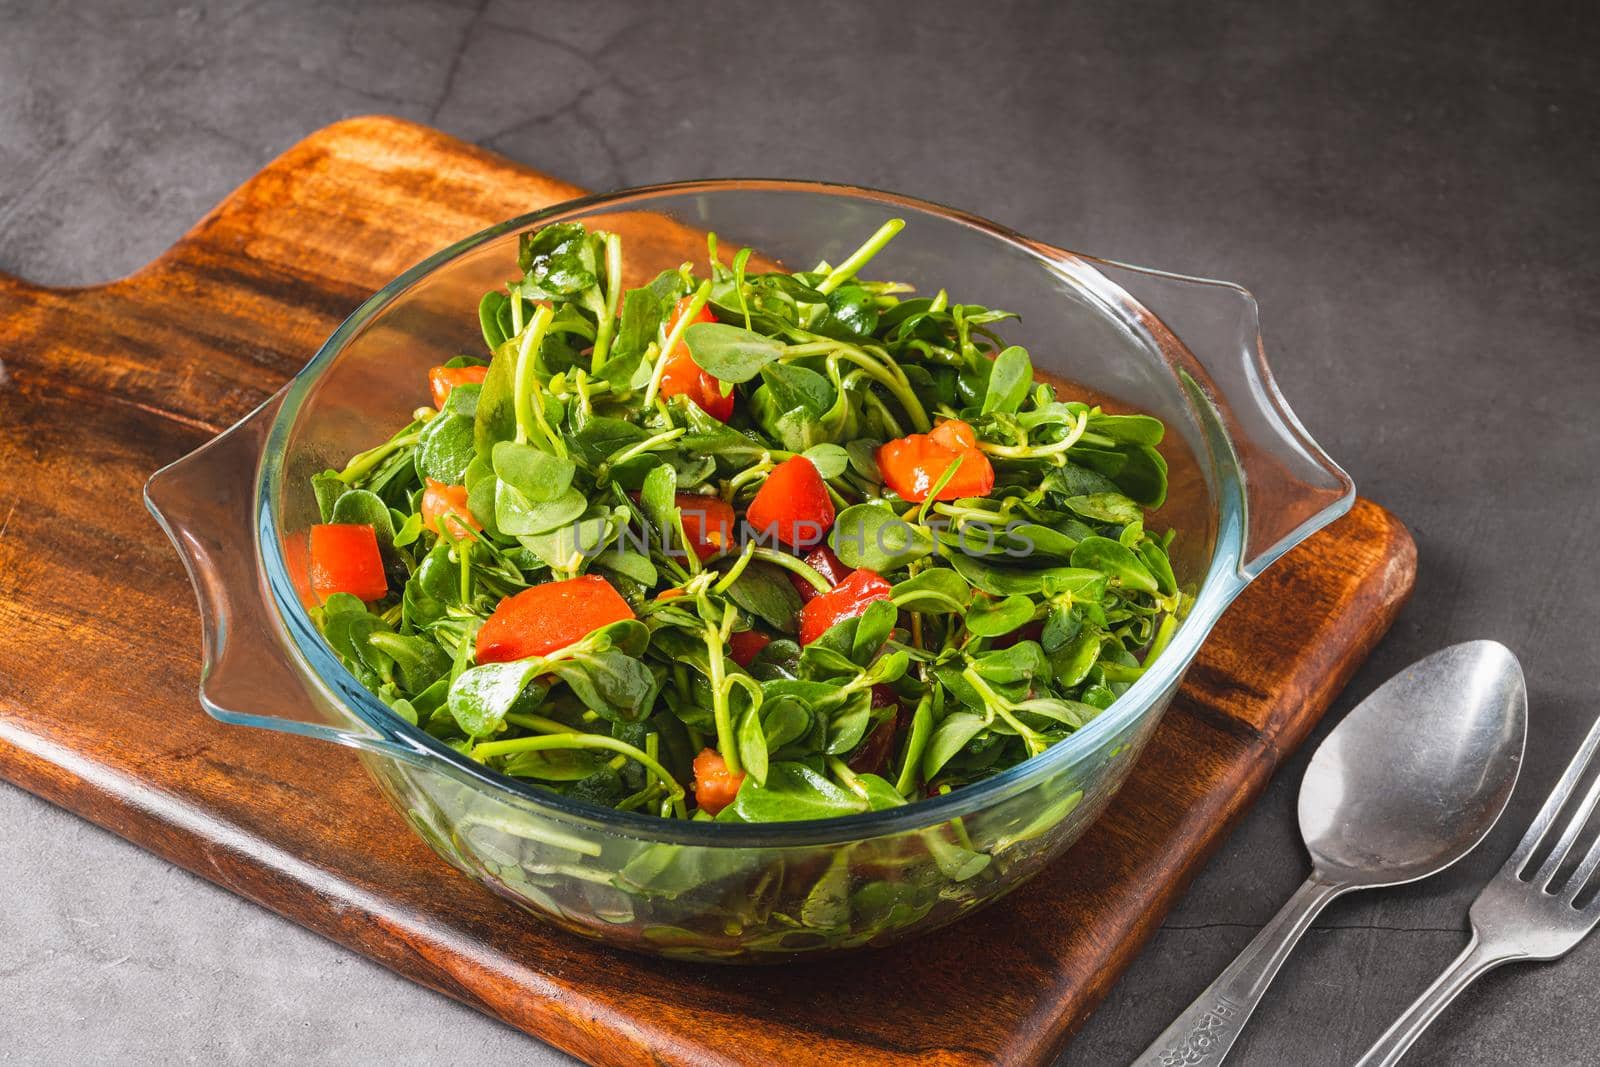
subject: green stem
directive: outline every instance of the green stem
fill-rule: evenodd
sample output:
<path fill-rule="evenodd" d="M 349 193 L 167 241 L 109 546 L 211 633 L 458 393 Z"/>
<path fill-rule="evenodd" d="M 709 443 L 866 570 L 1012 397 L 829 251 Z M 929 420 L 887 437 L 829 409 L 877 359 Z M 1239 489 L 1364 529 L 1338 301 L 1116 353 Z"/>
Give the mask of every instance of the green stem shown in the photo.
<path fill-rule="evenodd" d="M 979 440 L 978 447 L 987 454 L 1009 459 L 1026 459 L 1041 458 L 1062 453 L 1082 442 L 1087 424 L 1087 413 L 1080 414 L 1074 429 L 1060 441 L 1045 445 L 1036 446 L 1030 445 L 1010 446 L 994 444 Z"/>
<path fill-rule="evenodd" d="M 460 585 L 459 590 L 462 605 L 470 605 L 472 601 L 471 591 L 472 587 L 472 569 L 471 565 L 472 541 L 465 539 L 456 543 L 455 550 L 458 556 L 460 567 Z"/>
<path fill-rule="evenodd" d="M 530 751 L 569 750 L 596 748 L 620 753 L 641 764 L 666 787 L 681 817 L 687 814 L 683 806 L 684 790 L 659 762 L 640 749 L 623 741 L 603 735 L 581 733 L 552 720 L 540 720 L 548 725 L 558 727 L 560 731 L 553 731 L 535 736 L 486 742 L 472 748 L 472 757 L 481 762 L 494 757 Z M 525 719 L 540 719 L 535 716 L 518 716 Z"/>
<path fill-rule="evenodd" d="M 1148 665 L 1165 650 L 1175 633 L 1178 625 L 1178 621 L 1176 615 L 1169 613 L 1163 617 L 1156 634 L 1145 656 L 1144 663 Z"/>
<path fill-rule="evenodd" d="M 1042 737 L 1015 717 L 1006 700 L 992 690 L 987 683 L 971 665 L 962 672 L 962 677 L 978 691 L 986 706 L 1003 720 L 1022 737 L 1030 755 L 1036 755 L 1045 750 L 1048 746 Z"/>
<path fill-rule="evenodd" d="M 755 557 L 795 573 L 807 581 L 820 593 L 828 593 L 833 587 L 831 583 L 801 559 L 775 550 L 763 547 L 756 547 L 752 553 Z"/>
<path fill-rule="evenodd" d="M 337 476 L 348 486 L 368 474 L 390 455 L 401 448 L 416 444 L 420 436 L 419 432 L 399 436 L 353 457 L 346 466 Z"/>
<path fill-rule="evenodd" d="M 889 434 L 896 438 L 905 436 L 904 431 L 897 420 L 879 396 L 867 389 L 862 394 L 864 401 L 873 406 L 885 423 L 885 428 Z"/>
<path fill-rule="evenodd" d="M 883 363 L 861 348 L 841 342 L 831 342 L 826 351 L 859 367 L 868 377 L 882 385 L 892 394 L 909 416 L 916 432 L 927 433 L 931 428 L 931 421 L 908 381 L 900 373 L 897 365 Z M 782 358 L 786 360 L 819 353 L 812 350 L 817 346 L 814 342 L 801 345 L 786 346 Z"/>
<path fill-rule="evenodd" d="M 836 756 L 829 756 L 826 764 L 840 783 L 863 799 L 868 799 L 868 794 L 865 786 L 843 760 Z"/>
<path fill-rule="evenodd" d="M 905 222 L 901 219 L 889 219 L 861 246 L 828 274 L 815 288 L 825 295 L 832 292 L 845 281 L 852 277 L 904 228 Z"/>
<path fill-rule="evenodd" d="M 553 318 L 553 313 L 547 306 L 539 306 L 523 335 L 518 347 L 514 376 L 513 400 L 517 427 L 515 440 L 519 443 L 527 443 L 533 435 L 533 428 L 536 424 L 559 456 L 566 456 L 565 444 L 553 433 L 545 420 L 537 370 L 537 352 Z"/>
<path fill-rule="evenodd" d="M 687 430 L 681 426 L 669 430 L 663 431 L 620 451 L 605 461 L 600 468 L 599 476 L 603 477 L 606 472 L 630 459 L 668 443 L 686 434 Z"/>
<path fill-rule="evenodd" d="M 741 487 L 748 482 L 760 478 L 764 478 L 773 468 L 772 453 L 763 453 L 762 457 L 758 463 L 737 473 L 727 480 L 724 485 L 722 497 L 731 504 Z"/>
<path fill-rule="evenodd" d="M 711 591 L 719 595 L 724 595 L 738 579 L 750 562 L 757 547 L 753 541 L 748 543 L 723 577 L 711 587 Z"/>
<path fill-rule="evenodd" d="M 604 246 L 606 269 L 606 297 L 603 314 L 600 316 L 591 356 L 591 371 L 596 374 L 604 364 L 615 329 L 617 312 L 622 295 L 622 264 L 621 239 L 616 233 L 606 233 L 604 239 Z"/>
<path fill-rule="evenodd" d="M 663 340 L 653 368 L 650 382 L 645 395 L 644 406 L 648 408 L 654 404 L 660 387 L 660 382 L 674 349 L 682 338 L 689 324 L 697 317 L 708 301 L 712 283 L 707 279 L 696 289 L 685 312 L 674 322 L 672 329 Z"/>
<path fill-rule="evenodd" d="M 709 677 L 713 695 L 713 711 L 719 752 L 730 774 L 736 775 L 741 772 L 741 768 L 728 698 L 727 688 L 724 684 L 725 670 L 723 639 L 721 630 L 708 623 L 703 631 L 708 653 Z"/>

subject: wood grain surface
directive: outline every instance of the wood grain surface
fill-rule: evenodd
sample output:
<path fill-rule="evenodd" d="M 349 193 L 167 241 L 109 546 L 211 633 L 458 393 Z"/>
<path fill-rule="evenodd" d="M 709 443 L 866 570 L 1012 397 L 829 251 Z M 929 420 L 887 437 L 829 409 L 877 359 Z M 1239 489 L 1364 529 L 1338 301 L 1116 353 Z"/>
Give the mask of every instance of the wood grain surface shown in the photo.
<path fill-rule="evenodd" d="M 346 121 L 307 138 L 235 193 L 160 260 L 127 279 L 91 289 L 46 290 L 0 276 L 0 631 L 0 775 L 153 851 L 427 985 L 595 1063 L 1038 1063 L 1048 1058 L 1090 1012 L 1288 752 L 1296 747 L 1389 624 L 1414 583 L 1415 548 L 1393 516 L 1368 501 L 1293 552 L 1243 595 L 1214 632 L 1162 726 L 1108 813 L 1046 874 L 983 913 L 915 943 L 837 962 L 735 970 L 638 958 L 551 931 L 447 867 L 394 815 L 348 750 L 215 723 L 196 704 L 200 634 L 191 590 L 176 556 L 139 498 L 145 477 L 248 413 L 298 370 L 340 319 L 385 281 L 436 248 L 498 220 L 576 195 L 579 190 L 425 128 L 382 117 Z"/>

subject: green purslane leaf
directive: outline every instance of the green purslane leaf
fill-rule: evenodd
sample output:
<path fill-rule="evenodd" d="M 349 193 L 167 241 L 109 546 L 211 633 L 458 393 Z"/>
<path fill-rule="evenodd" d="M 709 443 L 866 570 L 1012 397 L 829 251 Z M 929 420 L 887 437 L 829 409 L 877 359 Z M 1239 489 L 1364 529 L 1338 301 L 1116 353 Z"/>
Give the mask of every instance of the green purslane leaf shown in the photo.
<path fill-rule="evenodd" d="M 1029 596 L 1014 594 L 999 600 L 983 601 L 975 604 L 965 617 L 965 622 L 970 632 L 982 637 L 996 637 L 1012 633 L 1030 621 L 1034 612 L 1034 602 Z"/>
<path fill-rule="evenodd" d="M 922 756 L 922 775 L 925 780 L 932 781 L 950 760 L 968 744 L 986 725 L 983 716 L 965 712 L 953 712 L 934 728 Z"/>
<path fill-rule="evenodd" d="M 1074 567 L 1103 573 L 1126 588 L 1152 594 L 1160 592 L 1159 583 L 1139 556 L 1118 542 L 1102 537 L 1091 537 L 1083 541 L 1073 553 L 1072 562 Z"/>
<path fill-rule="evenodd" d="M 790 761 L 770 763 L 765 784 L 758 784 L 748 779 L 731 806 L 743 821 L 755 822 L 805 821 L 858 813 L 867 810 L 867 801 L 844 789 L 804 764 Z"/>
<path fill-rule="evenodd" d="M 451 685 L 447 702 L 450 713 L 467 737 L 477 739 L 491 737 L 503 727 L 505 716 L 525 688 L 538 674 L 542 665 L 538 659 L 502 663 L 492 663 L 474 667 L 462 673 Z"/>
<path fill-rule="evenodd" d="M 473 418 L 458 413 L 447 405 L 446 409 L 429 421 L 420 433 L 415 461 L 418 476 L 425 480 L 430 479 L 449 485 L 464 484 L 466 470 L 476 456 Z M 452 390 L 451 401 L 460 393 L 467 390 L 477 391 L 478 387 L 463 385 Z"/>
<path fill-rule="evenodd" d="M 801 600 L 793 585 L 779 568 L 756 560 L 749 564 L 729 588 L 728 596 L 738 605 L 779 632 L 796 633 Z"/>
<path fill-rule="evenodd" d="M 755 378 L 764 368 L 780 359 L 786 347 L 785 343 L 753 331 L 723 323 L 697 323 L 689 327 L 683 335 L 693 361 L 708 373 L 725 382 L 743 383 Z"/>
<path fill-rule="evenodd" d="M 939 567 L 925 570 L 895 585 L 891 591 L 891 599 L 895 606 L 903 610 L 933 614 L 960 613 L 966 610 L 972 598 L 972 589 L 969 583 L 954 570 Z"/>
<path fill-rule="evenodd" d="M 752 708 L 746 712 L 741 721 L 738 738 L 741 761 L 745 771 L 758 786 L 766 784 L 768 772 L 768 743 L 762 720 L 756 709 Z"/>
<path fill-rule="evenodd" d="M 1142 520 L 1142 509 L 1125 494 L 1106 492 L 1079 496 L 1068 497 L 1064 502 L 1067 507 L 1083 518 L 1100 522 L 1124 525 Z"/>
<path fill-rule="evenodd" d="M 1025 349 L 1012 345 L 1000 352 L 996 357 L 990 373 L 981 412 L 986 415 L 996 412 L 1015 413 L 1026 398 L 1033 381 L 1033 371 L 1031 361 Z"/>
<path fill-rule="evenodd" d="M 830 480 L 842 476 L 849 466 L 849 456 L 844 448 L 834 443 L 820 443 L 807 448 L 803 453 L 804 457 L 810 461 L 824 480 Z"/>
<path fill-rule="evenodd" d="M 655 688 L 655 679 L 649 668 L 637 657 L 619 649 L 579 653 L 550 663 L 548 668 L 590 709 L 609 721 L 634 722 L 648 713 L 647 703 Z"/>
<path fill-rule="evenodd" d="M 864 503 L 851 506 L 837 515 L 830 541 L 833 550 L 847 567 L 868 569 L 883 574 L 902 568 L 933 553 L 935 545 L 933 536 L 927 527 L 905 521 L 885 504 Z"/>

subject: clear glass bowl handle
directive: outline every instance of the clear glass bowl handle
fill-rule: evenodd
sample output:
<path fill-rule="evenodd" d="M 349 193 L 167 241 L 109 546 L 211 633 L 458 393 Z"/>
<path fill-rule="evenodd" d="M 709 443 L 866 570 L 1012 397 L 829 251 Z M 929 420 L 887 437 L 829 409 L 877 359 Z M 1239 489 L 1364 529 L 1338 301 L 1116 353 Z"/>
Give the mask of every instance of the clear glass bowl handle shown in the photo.
<path fill-rule="evenodd" d="M 175 545 L 197 594 L 204 645 L 199 700 L 209 715 L 224 723 L 265 728 L 337 743 L 417 764 L 424 762 L 422 753 L 404 743 L 327 723 L 276 629 L 270 597 L 258 569 L 254 519 L 256 472 L 270 425 L 283 397 L 282 391 L 221 435 L 152 475 L 145 485 L 145 503 Z"/>
<path fill-rule="evenodd" d="M 1311 437 L 1279 391 L 1264 352 L 1257 301 L 1249 291 L 1233 283 L 1183 276 L 1094 258 L 1031 242 L 1065 271 L 1118 306 L 1124 317 L 1135 319 L 1153 337 L 1188 388 L 1198 407 L 1215 421 L 1212 445 L 1217 453 L 1229 453 L 1242 477 L 1238 487 L 1221 486 L 1225 498 L 1232 488 L 1243 529 L 1244 550 L 1237 566 L 1240 578 L 1249 581 L 1296 544 L 1349 511 L 1355 499 L 1354 482 Z"/>

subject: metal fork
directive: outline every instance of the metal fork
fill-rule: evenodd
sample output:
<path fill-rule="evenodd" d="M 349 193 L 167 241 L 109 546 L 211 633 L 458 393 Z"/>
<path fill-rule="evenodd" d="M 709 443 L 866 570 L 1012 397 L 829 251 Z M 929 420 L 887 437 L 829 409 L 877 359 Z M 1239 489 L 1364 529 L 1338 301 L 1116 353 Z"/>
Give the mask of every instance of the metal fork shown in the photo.
<path fill-rule="evenodd" d="M 1600 800 L 1600 778 L 1589 788 L 1547 857 L 1530 876 L 1523 873 L 1600 748 L 1600 724 L 1597 720 L 1511 857 L 1475 900 L 1470 910 L 1472 933 L 1468 946 L 1386 1031 L 1359 1062 L 1358 1067 L 1388 1067 L 1398 1061 L 1427 1026 L 1476 978 L 1500 965 L 1521 960 L 1553 960 L 1574 948 L 1600 921 L 1600 892 L 1579 907 L 1575 903 L 1600 865 L 1600 838 L 1590 846 L 1572 875 L 1557 888 L 1552 885 Z"/>

